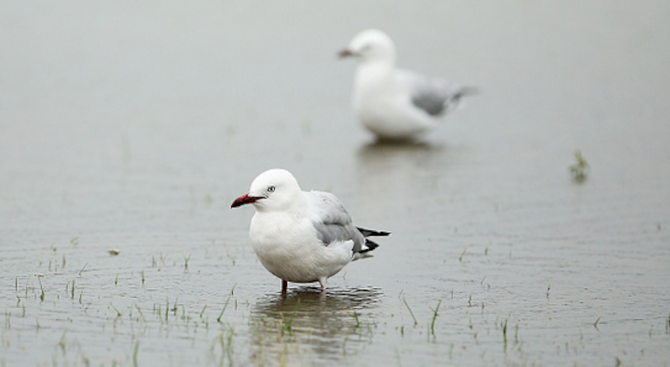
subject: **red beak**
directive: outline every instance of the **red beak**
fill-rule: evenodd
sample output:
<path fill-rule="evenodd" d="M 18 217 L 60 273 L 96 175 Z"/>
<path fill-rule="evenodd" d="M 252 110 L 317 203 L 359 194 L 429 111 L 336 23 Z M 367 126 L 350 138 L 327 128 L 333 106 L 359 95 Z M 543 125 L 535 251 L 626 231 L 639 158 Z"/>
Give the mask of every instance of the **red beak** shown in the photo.
<path fill-rule="evenodd" d="M 355 55 L 353 52 L 348 49 L 344 49 L 340 51 L 339 50 L 338 55 L 341 59 L 342 58 L 350 57 Z"/>
<path fill-rule="evenodd" d="M 247 194 L 245 194 L 236 199 L 231 205 L 231 208 L 233 208 L 252 203 L 256 202 L 258 199 L 262 199 L 264 197 L 258 197 L 250 196 Z"/>

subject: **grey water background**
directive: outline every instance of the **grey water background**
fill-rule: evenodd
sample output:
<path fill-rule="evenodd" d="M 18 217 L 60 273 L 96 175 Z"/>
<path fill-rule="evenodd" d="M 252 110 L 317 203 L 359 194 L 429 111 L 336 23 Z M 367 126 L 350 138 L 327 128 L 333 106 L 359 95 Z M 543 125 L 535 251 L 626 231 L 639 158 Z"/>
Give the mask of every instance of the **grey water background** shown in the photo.
<path fill-rule="evenodd" d="M 663 1 L 552 1 L 332 2 L 127 1 L 113 2 L 3 2 L 0 6 L 0 308 L 4 315 L 0 338 L 0 366 L 191 366 L 317 366 L 340 365 L 373 366 L 540 366 L 573 365 L 665 366 L 670 359 L 670 67 L 670 4 Z M 228 209 L 258 173 L 273 166 L 291 170 L 305 189 L 329 190 L 340 197 L 358 224 L 393 231 L 370 259 L 353 263 L 331 280 L 325 297 L 311 287 L 292 285 L 284 298 L 279 283 L 256 259 L 246 237 L 252 208 Z M 373 26 L 384 30 L 397 42 L 400 65 L 482 89 L 419 145 L 379 145 L 354 121 L 349 101 L 355 65 L 334 56 L 358 32 Z M 579 149 L 591 166 L 585 183 L 576 183 L 567 171 Z"/>

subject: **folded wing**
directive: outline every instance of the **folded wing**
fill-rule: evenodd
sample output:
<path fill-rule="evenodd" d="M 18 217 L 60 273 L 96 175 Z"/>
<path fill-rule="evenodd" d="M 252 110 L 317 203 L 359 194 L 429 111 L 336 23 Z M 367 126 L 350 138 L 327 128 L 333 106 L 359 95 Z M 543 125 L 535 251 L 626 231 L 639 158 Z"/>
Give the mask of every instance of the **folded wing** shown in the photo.
<path fill-rule="evenodd" d="M 405 70 L 397 70 L 396 74 L 397 82 L 409 91 L 412 102 L 415 106 L 432 116 L 438 116 L 443 115 L 453 110 L 459 105 L 461 97 L 476 93 L 475 88 L 470 88 L 462 87 L 454 83 L 450 83 L 442 79 L 436 78 L 431 78 Z"/>
<path fill-rule="evenodd" d="M 379 246 L 377 244 L 364 238 L 367 236 L 384 236 L 390 234 L 387 232 L 370 230 L 358 228 L 353 224 L 350 216 L 342 204 L 336 196 L 330 193 L 317 191 L 304 192 L 310 206 L 311 220 L 320 241 L 326 246 L 336 242 L 353 241 L 353 253 L 365 253 L 370 251 Z"/>

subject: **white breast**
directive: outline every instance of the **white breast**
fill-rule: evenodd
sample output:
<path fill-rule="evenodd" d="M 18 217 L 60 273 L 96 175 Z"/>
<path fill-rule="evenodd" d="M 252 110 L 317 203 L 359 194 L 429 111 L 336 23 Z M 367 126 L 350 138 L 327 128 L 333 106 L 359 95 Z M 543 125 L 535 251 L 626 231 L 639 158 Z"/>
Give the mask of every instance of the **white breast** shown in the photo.
<path fill-rule="evenodd" d="M 312 282 L 324 277 L 329 277 L 340 271 L 351 259 L 351 250 L 353 242 L 348 246 L 324 246 L 318 239 L 314 228 L 308 218 L 297 218 L 285 213 L 261 213 L 257 212 L 252 219 L 250 230 L 250 238 L 253 249 L 266 269 L 281 279 L 293 282 Z"/>

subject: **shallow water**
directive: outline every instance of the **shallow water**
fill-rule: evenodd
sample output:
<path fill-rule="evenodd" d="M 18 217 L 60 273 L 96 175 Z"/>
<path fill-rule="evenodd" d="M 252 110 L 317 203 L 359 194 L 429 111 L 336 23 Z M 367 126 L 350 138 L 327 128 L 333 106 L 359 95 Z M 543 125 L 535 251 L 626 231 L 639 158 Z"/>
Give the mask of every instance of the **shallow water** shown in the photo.
<path fill-rule="evenodd" d="M 425 3 L 359 3 L 342 4 L 174 3 L 67 4 L 19 3 L 0 5 L 0 249 L 1 366 L 99 365 L 420 366 L 611 365 L 664 366 L 670 358 L 670 234 L 670 105 L 666 102 L 670 91 L 669 5 L 661 1 L 546 4 L 522 1 Z M 294 285 L 282 297 L 279 282 L 256 259 L 246 237 L 252 208 L 228 209 L 258 173 L 273 166 L 291 169 L 303 187 L 334 191 L 360 225 L 392 231 L 370 259 L 355 262 L 330 280 L 328 294 L 321 295 L 314 286 Z M 482 91 L 420 143 L 408 145 L 376 144 L 354 120 L 348 107 L 354 65 L 334 57 L 356 32 L 372 25 L 385 30 L 397 41 L 401 65 L 480 87 Z M 577 184 L 568 172 L 579 149 L 591 166 L 585 181 Z"/>

